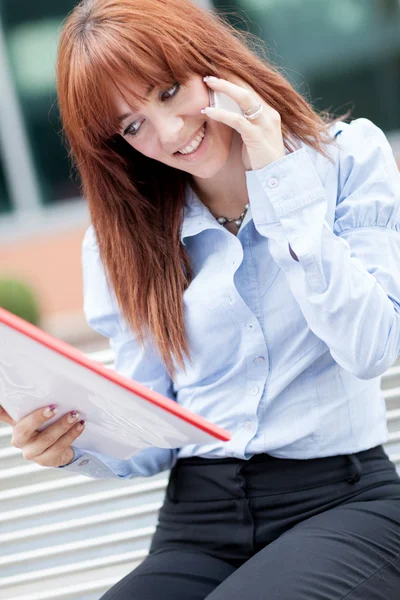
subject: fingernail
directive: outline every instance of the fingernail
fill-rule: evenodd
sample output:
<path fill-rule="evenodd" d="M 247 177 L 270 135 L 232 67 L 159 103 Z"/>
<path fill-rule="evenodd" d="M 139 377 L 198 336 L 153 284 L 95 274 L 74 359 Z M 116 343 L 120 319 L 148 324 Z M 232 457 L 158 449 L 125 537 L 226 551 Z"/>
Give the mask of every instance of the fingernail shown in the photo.
<path fill-rule="evenodd" d="M 56 405 L 52 404 L 44 409 L 43 414 L 45 417 L 49 417 L 54 415 L 57 412 Z"/>
<path fill-rule="evenodd" d="M 207 112 L 210 108 L 211 107 L 207 107 L 203 108 L 199 111 L 203 114 L 207 114 Z"/>
<path fill-rule="evenodd" d="M 71 423 L 75 421 L 80 416 L 78 412 L 74 410 L 73 410 L 68 417 L 68 422 Z"/>
<path fill-rule="evenodd" d="M 78 431 L 79 430 L 83 430 L 85 423 L 84 419 L 83 421 L 82 419 L 77 426 Z"/>
<path fill-rule="evenodd" d="M 217 81 L 218 79 L 217 77 L 213 76 L 205 76 L 203 79 L 203 81 Z"/>

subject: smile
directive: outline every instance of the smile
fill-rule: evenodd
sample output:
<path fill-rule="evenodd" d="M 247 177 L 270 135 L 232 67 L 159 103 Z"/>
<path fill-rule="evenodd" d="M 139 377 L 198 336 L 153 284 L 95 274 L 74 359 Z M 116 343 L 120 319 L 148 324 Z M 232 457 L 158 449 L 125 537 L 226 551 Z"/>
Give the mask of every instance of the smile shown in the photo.
<path fill-rule="evenodd" d="M 177 152 L 177 153 L 185 155 L 191 154 L 195 152 L 200 146 L 205 135 L 205 132 L 206 126 L 204 123 L 200 131 L 192 141 L 186 146 Z"/>

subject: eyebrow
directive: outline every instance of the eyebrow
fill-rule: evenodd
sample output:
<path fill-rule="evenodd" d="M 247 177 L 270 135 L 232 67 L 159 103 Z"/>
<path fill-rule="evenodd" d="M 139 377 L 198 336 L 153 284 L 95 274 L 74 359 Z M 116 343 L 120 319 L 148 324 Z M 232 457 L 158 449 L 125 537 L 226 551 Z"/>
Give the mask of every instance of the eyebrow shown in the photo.
<path fill-rule="evenodd" d="M 125 113 L 119 116 L 118 117 L 118 121 L 121 122 L 122 122 L 127 118 L 133 114 L 132 112 L 127 112 L 129 113 Z M 150 96 L 149 95 L 153 90 L 155 86 L 151 84 L 150 84 L 147 89 L 146 93 L 146 97 Z"/>

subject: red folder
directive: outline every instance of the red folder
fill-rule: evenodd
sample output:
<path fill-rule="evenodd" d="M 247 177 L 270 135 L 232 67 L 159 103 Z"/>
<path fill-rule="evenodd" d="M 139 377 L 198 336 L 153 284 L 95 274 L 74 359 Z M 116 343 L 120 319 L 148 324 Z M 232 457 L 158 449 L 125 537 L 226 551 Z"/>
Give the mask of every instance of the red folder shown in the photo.
<path fill-rule="evenodd" d="M 71 410 L 77 410 L 86 423 L 84 431 L 74 443 L 76 447 L 122 459 L 127 459 L 146 447 L 178 448 L 190 444 L 211 444 L 231 439 L 229 432 L 184 408 L 174 401 L 86 357 L 82 352 L 44 332 L 35 326 L 0 308 L 0 404 L 16 422 L 38 408 L 53 404 L 57 405 L 57 414 L 47 422 L 43 429 Z"/>

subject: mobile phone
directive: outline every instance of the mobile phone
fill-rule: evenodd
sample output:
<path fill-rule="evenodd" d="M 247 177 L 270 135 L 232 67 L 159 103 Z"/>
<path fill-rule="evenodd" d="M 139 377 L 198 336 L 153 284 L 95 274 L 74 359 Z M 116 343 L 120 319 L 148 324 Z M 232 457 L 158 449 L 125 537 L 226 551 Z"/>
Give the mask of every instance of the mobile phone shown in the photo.
<path fill-rule="evenodd" d="M 224 93 L 215 91 L 209 88 L 209 93 L 210 107 L 215 108 L 220 108 L 238 114 L 243 115 L 243 111 L 241 108 L 234 100 Z"/>

